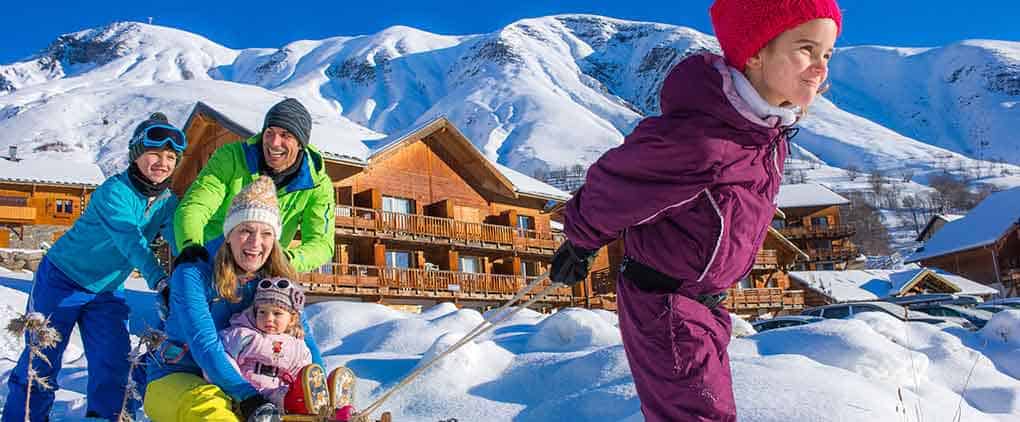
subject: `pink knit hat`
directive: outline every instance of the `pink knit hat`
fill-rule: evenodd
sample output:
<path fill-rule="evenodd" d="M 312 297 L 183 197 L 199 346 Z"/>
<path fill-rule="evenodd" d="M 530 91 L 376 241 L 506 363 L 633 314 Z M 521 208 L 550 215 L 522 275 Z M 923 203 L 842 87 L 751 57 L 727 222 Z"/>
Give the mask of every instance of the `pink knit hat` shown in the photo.
<path fill-rule="evenodd" d="M 808 21 L 821 18 L 830 18 L 837 24 L 837 31 L 841 30 L 842 16 L 835 0 L 716 0 L 710 8 L 710 13 L 715 33 L 728 64 L 742 72 L 745 68 L 747 60 L 763 48 L 769 42 L 784 32 Z"/>

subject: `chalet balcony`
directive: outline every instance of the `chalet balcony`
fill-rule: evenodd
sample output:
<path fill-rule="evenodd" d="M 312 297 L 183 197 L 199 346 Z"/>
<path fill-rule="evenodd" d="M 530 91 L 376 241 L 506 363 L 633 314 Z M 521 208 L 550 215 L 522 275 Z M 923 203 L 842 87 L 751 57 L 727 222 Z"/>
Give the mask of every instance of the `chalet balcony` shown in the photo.
<path fill-rule="evenodd" d="M 855 245 L 855 247 L 822 249 L 806 249 L 805 252 L 810 256 L 809 262 L 822 261 L 843 261 L 855 259 L 861 254 L 859 250 Z"/>
<path fill-rule="evenodd" d="M 734 288 L 728 290 L 728 296 L 723 305 L 729 310 L 735 312 L 763 309 L 778 311 L 779 310 L 792 310 L 803 309 L 804 305 L 804 294 L 802 290 L 786 290 L 779 288 L 758 288 L 740 289 Z"/>
<path fill-rule="evenodd" d="M 826 239 L 851 237 L 857 232 L 853 225 L 834 225 L 830 226 L 786 227 L 779 230 L 787 239 Z"/>
<path fill-rule="evenodd" d="M 453 219 L 416 214 L 409 214 L 365 208 L 337 205 L 336 210 L 336 225 L 339 231 L 351 234 L 378 237 L 389 237 L 433 243 L 444 243 L 454 245 L 470 246 L 546 254 L 552 254 L 564 239 L 562 235 L 501 225 L 467 222 Z"/>
<path fill-rule="evenodd" d="M 36 208 L 32 207 L 24 206 L 0 205 L 0 223 L 15 224 L 32 224 L 36 221 L 37 212 Z"/>
<path fill-rule="evenodd" d="M 509 299 L 536 278 L 510 275 L 385 267 L 348 264 L 330 264 L 317 270 L 300 275 L 301 280 L 309 293 L 317 294 L 355 296 L 368 296 L 398 298 L 425 298 L 504 301 Z M 564 287 L 553 290 L 542 302 L 570 303 L 572 294 L 571 288 Z M 545 280 L 533 291 L 538 292 L 550 285 L 550 281 Z"/>
<path fill-rule="evenodd" d="M 757 253 L 754 263 L 753 269 L 758 270 L 778 269 L 779 265 L 778 254 L 776 250 L 770 249 L 760 249 Z"/>

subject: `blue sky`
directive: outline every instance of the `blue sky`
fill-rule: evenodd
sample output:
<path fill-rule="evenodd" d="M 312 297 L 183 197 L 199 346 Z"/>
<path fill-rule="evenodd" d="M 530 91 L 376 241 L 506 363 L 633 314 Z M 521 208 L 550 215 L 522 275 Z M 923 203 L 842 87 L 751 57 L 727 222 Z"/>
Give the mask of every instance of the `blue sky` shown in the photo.
<path fill-rule="evenodd" d="M 649 0 L 473 1 L 364 1 L 260 1 L 231 2 L 226 0 L 96 1 L 85 2 L 16 0 L 4 6 L 4 41 L 0 47 L 0 63 L 9 63 L 26 57 L 45 47 L 60 34 L 126 20 L 144 21 L 151 16 L 156 24 L 174 27 L 196 33 L 231 48 L 278 47 L 298 39 L 319 39 L 331 36 L 370 34 L 393 25 L 406 25 L 441 34 L 463 34 L 492 32 L 518 19 L 564 13 L 591 13 L 627 19 L 660 22 L 688 26 L 711 34 L 711 27 L 707 12 L 711 0 Z M 1020 2 L 999 0 L 844 0 L 839 3 L 844 11 L 844 32 L 837 46 L 872 44 L 903 46 L 934 46 L 971 38 L 985 38 L 1020 41 Z"/>

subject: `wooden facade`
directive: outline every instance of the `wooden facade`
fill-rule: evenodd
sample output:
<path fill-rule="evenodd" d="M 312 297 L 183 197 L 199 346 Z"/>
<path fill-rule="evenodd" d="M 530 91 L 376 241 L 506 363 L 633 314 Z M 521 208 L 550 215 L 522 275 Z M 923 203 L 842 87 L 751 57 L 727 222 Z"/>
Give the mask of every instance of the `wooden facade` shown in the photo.
<path fill-rule="evenodd" d="M 855 227 L 843 222 L 838 205 L 784 208 L 785 217 L 776 217 L 771 224 L 788 239 L 807 254 L 808 258 L 797 265 L 799 270 L 843 270 L 851 268 L 853 263 L 860 255 L 859 249 L 850 241 L 855 232 Z"/>
<path fill-rule="evenodd" d="M 336 251 L 332 263 L 305 275 L 303 280 L 312 295 L 396 304 L 428 305 L 448 300 L 464 306 L 484 308 L 502 303 L 535 277 L 545 273 L 562 236 L 551 233 L 549 215 L 542 212 L 547 202 L 565 198 L 519 192 L 514 184 L 490 162 L 448 120 L 441 118 L 393 141 L 360 161 L 334 159 L 327 153 L 325 165 L 334 185 L 336 198 Z M 184 127 L 190 142 L 174 181 L 174 190 L 184 192 L 216 148 L 254 134 L 204 104 L 198 104 Z M 577 301 L 571 289 L 558 289 L 540 305 L 546 307 L 571 305 Z"/>
<path fill-rule="evenodd" d="M 990 244 L 934 257 L 923 259 L 918 262 L 922 266 L 938 268 L 996 288 L 1006 297 L 1020 296 L 1020 225 L 1014 224 L 1010 230 L 994 242 Z"/>
<path fill-rule="evenodd" d="M 23 237 L 26 226 L 57 226 L 70 228 L 80 216 L 97 186 L 89 183 L 75 184 L 51 183 L 15 180 L 0 180 L 0 224 L 4 230 L 4 235 L 0 235 L 0 247 L 8 247 L 12 237 Z"/>

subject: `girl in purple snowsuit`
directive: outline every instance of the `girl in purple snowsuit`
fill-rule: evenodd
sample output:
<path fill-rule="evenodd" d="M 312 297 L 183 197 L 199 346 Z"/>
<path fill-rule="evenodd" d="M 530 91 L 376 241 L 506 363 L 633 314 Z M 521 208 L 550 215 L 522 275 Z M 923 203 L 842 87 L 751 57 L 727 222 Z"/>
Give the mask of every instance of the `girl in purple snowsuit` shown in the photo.
<path fill-rule="evenodd" d="M 720 306 L 726 290 L 749 273 L 776 208 L 775 204 L 793 125 L 824 86 L 829 59 L 841 25 L 841 15 L 835 0 L 717 0 L 710 9 L 714 28 L 725 57 L 708 54 L 692 55 L 676 65 L 665 79 L 660 94 L 661 115 L 644 119 L 620 146 L 609 150 L 588 169 L 586 183 L 565 206 L 565 232 L 567 239 L 554 256 L 549 278 L 569 285 L 584 280 L 597 250 L 616 238 L 624 238 L 625 255 L 617 285 L 619 325 L 644 416 L 649 421 L 736 421 L 736 414 L 727 349 L 731 328 L 730 315 Z"/>

